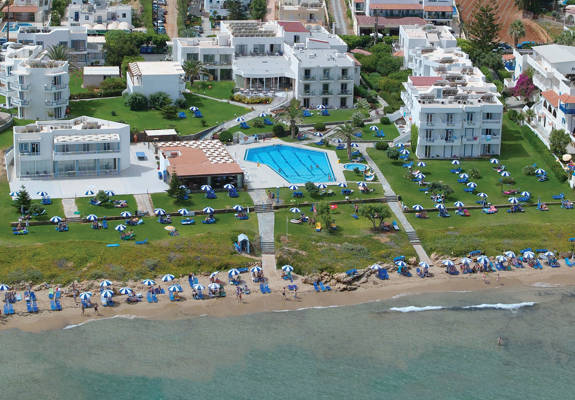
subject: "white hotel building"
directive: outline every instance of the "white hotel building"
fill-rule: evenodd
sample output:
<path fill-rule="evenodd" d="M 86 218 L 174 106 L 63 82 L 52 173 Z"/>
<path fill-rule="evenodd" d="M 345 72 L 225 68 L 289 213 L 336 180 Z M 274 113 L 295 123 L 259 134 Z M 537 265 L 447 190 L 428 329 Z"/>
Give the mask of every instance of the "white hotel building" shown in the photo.
<path fill-rule="evenodd" d="M 479 69 L 473 66 L 467 55 L 457 48 L 455 39 L 446 27 L 420 26 L 401 26 L 400 31 L 400 43 L 404 52 L 405 66 L 412 69 L 413 74 L 404 85 L 405 91 L 400 95 L 405 104 L 406 118 L 410 118 L 410 123 L 416 125 L 419 131 L 416 153 L 419 158 L 432 158 L 439 159 L 487 157 L 500 154 L 502 127 L 503 106 L 499 99 L 495 85 L 487 82 Z"/>
<path fill-rule="evenodd" d="M 105 175 L 113 175 L 130 166 L 130 126 L 125 124 L 85 116 L 65 121 L 40 121 L 24 126 L 17 126 L 13 127 L 14 143 L 14 169 L 16 178 L 92 176 Z"/>
<path fill-rule="evenodd" d="M 23 119 L 41 120 L 52 119 L 60 119 L 65 117 L 70 94 L 69 89 L 68 61 L 50 61 L 41 46 L 28 46 L 14 43 L 9 45 L 1 55 L 0 68 L 0 94 L 6 96 L 6 108 L 17 108 L 16 118 Z"/>
<path fill-rule="evenodd" d="M 105 29 L 122 29 L 126 30 L 132 28 L 132 8 L 130 4 L 125 5 L 119 2 L 103 0 L 88 0 L 87 2 L 82 0 L 72 0 L 67 10 L 66 22 L 71 26 L 80 26 L 84 25 L 96 29 L 102 28 Z"/>
<path fill-rule="evenodd" d="M 220 32 L 216 38 L 197 39 L 179 38 L 173 39 L 173 60 L 182 64 L 187 60 L 198 60 L 203 62 L 214 79 L 234 79 L 237 88 L 259 91 L 279 91 L 292 90 L 296 98 L 307 108 L 323 105 L 329 108 L 347 108 L 353 106 L 353 87 L 359 84 L 360 74 L 360 65 L 351 54 L 347 53 L 347 46 L 342 39 L 319 26 L 306 27 L 299 22 L 274 21 L 265 23 L 253 21 L 222 21 Z"/>

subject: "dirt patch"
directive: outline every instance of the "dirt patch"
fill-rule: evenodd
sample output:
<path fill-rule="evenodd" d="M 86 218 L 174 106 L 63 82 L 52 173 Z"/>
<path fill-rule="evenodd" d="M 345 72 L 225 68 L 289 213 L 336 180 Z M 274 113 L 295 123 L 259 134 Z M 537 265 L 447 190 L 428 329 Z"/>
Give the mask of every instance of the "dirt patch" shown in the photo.
<path fill-rule="evenodd" d="M 390 242 L 390 238 L 386 236 L 376 236 L 372 238 L 382 243 L 386 243 Z"/>

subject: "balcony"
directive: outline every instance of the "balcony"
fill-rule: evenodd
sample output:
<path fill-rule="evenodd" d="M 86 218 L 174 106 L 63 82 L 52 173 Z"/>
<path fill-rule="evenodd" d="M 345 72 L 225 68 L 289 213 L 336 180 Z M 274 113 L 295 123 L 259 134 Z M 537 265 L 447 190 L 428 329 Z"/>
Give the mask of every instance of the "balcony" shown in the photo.
<path fill-rule="evenodd" d="M 302 81 L 311 81 L 316 80 L 316 77 L 311 75 L 305 75 L 302 77 Z"/>
<path fill-rule="evenodd" d="M 322 90 L 321 93 L 321 95 L 331 95 L 334 93 L 330 90 Z"/>
<path fill-rule="evenodd" d="M 560 104 L 559 107 L 560 110 L 564 113 L 568 115 L 570 115 L 575 114 L 575 109 L 570 108 L 566 108 L 565 104 Z"/>
<path fill-rule="evenodd" d="M 44 85 L 44 90 L 47 91 L 51 92 L 54 91 L 59 91 L 64 90 L 68 88 L 68 84 L 66 83 L 63 83 L 59 84 L 48 84 Z"/>
<path fill-rule="evenodd" d="M 68 103 L 68 99 L 59 99 L 57 100 L 45 100 L 45 105 L 49 107 L 56 107 L 62 105 L 67 105 Z"/>
<path fill-rule="evenodd" d="M 13 90 L 23 91 L 27 91 L 30 90 L 31 86 L 31 84 L 29 83 L 21 83 L 23 84 L 16 83 L 12 89 Z"/>
<path fill-rule="evenodd" d="M 354 79 L 351 76 L 347 75 L 340 75 L 339 77 L 338 75 L 338 80 L 345 81 L 351 81 Z"/>
<path fill-rule="evenodd" d="M 12 98 L 11 97 L 10 101 L 12 105 L 17 106 L 27 106 L 31 103 L 30 102 L 28 99 Z"/>
<path fill-rule="evenodd" d="M 313 96 L 317 94 L 315 91 L 309 90 L 305 90 L 301 93 L 303 93 L 303 96 Z"/>
<path fill-rule="evenodd" d="M 80 151 L 55 151 L 52 153 L 56 156 L 76 155 L 81 154 L 102 154 L 115 153 L 119 153 L 120 149 L 99 150 L 95 149 L 96 150 Z"/>
<path fill-rule="evenodd" d="M 346 90 L 340 90 L 338 94 L 339 95 L 353 95 L 352 90 L 348 89 Z"/>
<path fill-rule="evenodd" d="M 332 76 L 330 75 L 322 75 L 320 78 L 321 81 L 330 81 L 332 80 Z"/>

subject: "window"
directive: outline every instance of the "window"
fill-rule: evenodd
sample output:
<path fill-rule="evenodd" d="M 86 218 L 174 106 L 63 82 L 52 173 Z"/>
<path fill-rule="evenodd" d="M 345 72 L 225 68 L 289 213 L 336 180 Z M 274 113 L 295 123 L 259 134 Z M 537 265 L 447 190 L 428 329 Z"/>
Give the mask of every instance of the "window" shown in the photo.
<path fill-rule="evenodd" d="M 231 60 L 231 55 L 227 54 L 222 54 L 224 55 L 220 55 L 220 63 L 226 65 L 227 65 L 231 64 L 232 58 Z"/>
<path fill-rule="evenodd" d="M 310 99 L 308 98 L 304 98 L 303 101 L 303 107 L 306 108 L 310 108 Z"/>
<path fill-rule="evenodd" d="M 323 79 L 330 79 L 330 69 L 324 68 L 323 71 Z"/>
<path fill-rule="evenodd" d="M 446 121 L 448 125 L 452 125 L 454 122 L 454 114 L 450 113 L 446 114 Z"/>
<path fill-rule="evenodd" d="M 474 129 L 472 128 L 466 128 L 465 130 L 465 134 L 466 138 L 472 138 L 474 134 Z"/>
<path fill-rule="evenodd" d="M 467 112 L 466 115 L 466 119 L 467 123 L 473 123 L 473 114 L 475 114 L 471 112 Z"/>
<path fill-rule="evenodd" d="M 213 54 L 204 54 L 203 57 L 203 61 L 204 63 L 208 63 L 213 64 L 215 61 L 215 55 Z"/>
<path fill-rule="evenodd" d="M 24 143 L 19 143 L 19 152 L 22 154 L 36 155 L 40 153 L 40 143 L 34 142 L 22 142 Z"/>
<path fill-rule="evenodd" d="M 445 135 L 445 139 L 446 141 L 450 141 L 454 139 L 453 134 L 453 130 L 449 129 L 447 129 Z"/>
<path fill-rule="evenodd" d="M 432 140 L 432 130 L 430 129 L 426 129 L 425 132 L 425 137 L 427 141 Z"/>
<path fill-rule="evenodd" d="M 431 150 L 431 146 L 427 145 L 426 145 L 424 149 L 424 156 L 425 158 L 429 158 L 430 156 Z"/>
<path fill-rule="evenodd" d="M 126 18 L 126 16 L 127 18 L 126 13 L 122 13 L 122 18 Z"/>
<path fill-rule="evenodd" d="M 340 108 L 347 108 L 347 98 L 343 97 L 340 100 Z"/>
<path fill-rule="evenodd" d="M 322 105 L 326 107 L 330 106 L 329 105 L 329 98 L 324 97 L 323 99 L 322 97 Z"/>
<path fill-rule="evenodd" d="M 299 43 L 300 41 L 300 36 L 298 35 L 294 35 L 294 43 Z"/>
<path fill-rule="evenodd" d="M 325 94 L 330 94 L 329 88 L 329 84 L 323 84 L 322 87 L 322 94 L 327 95 Z"/>
<path fill-rule="evenodd" d="M 348 88 L 347 83 L 342 83 L 341 86 L 341 93 L 343 94 L 347 94 L 348 90 Z"/>
<path fill-rule="evenodd" d="M 186 55 L 187 61 L 198 61 L 199 58 L 197 53 L 189 53 Z"/>
<path fill-rule="evenodd" d="M 88 19 L 89 21 L 89 17 L 87 14 L 85 17 L 86 22 Z"/>
<path fill-rule="evenodd" d="M 429 113 L 427 113 L 426 116 L 426 121 L 428 125 L 434 124 L 433 123 L 433 114 Z"/>
<path fill-rule="evenodd" d="M 342 69 L 342 79 L 347 79 L 348 77 L 348 69 Z"/>
<path fill-rule="evenodd" d="M 42 46 L 43 48 L 43 41 L 36 41 L 36 45 Z"/>
<path fill-rule="evenodd" d="M 54 117 L 57 119 L 59 119 L 63 117 L 62 107 L 58 107 L 54 109 Z"/>
<path fill-rule="evenodd" d="M 308 84 L 304 84 L 304 90 L 303 88 L 304 94 L 310 94 L 310 85 Z"/>

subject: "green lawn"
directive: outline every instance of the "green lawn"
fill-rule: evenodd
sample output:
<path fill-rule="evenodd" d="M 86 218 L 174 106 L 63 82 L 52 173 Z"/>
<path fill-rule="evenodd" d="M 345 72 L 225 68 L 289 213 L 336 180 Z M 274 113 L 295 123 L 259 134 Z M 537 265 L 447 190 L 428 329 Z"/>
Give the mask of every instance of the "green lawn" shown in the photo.
<path fill-rule="evenodd" d="M 276 247 L 278 251 L 278 265 L 288 264 L 293 265 L 296 273 L 303 274 L 325 270 L 330 271 L 343 271 L 353 268 L 364 268 L 375 262 L 391 262 L 394 257 L 401 255 L 408 257 L 416 255 L 404 232 L 374 233 L 371 229 L 371 222 L 365 218 L 355 219 L 351 216 L 353 212 L 353 205 L 341 205 L 332 213 L 338 228 L 333 234 L 324 229 L 320 232 L 316 232 L 313 226 L 306 224 L 294 224 L 287 222 L 294 216 L 287 210 L 276 212 L 275 217 Z M 303 210 L 308 215 L 312 214 L 307 210 Z"/>
<path fill-rule="evenodd" d="M 5 149 L 13 145 L 13 130 L 14 129 L 10 128 L 0 133 L 0 150 Z M 30 124 L 36 122 L 32 120 L 16 119 L 15 117 L 13 120 L 13 126 L 21 126 Z"/>
<path fill-rule="evenodd" d="M 90 197 L 80 197 L 75 200 L 76 205 L 81 216 L 84 217 L 90 214 L 94 214 L 99 217 L 112 216 L 119 216 L 122 211 L 127 211 L 134 212 L 138 207 L 133 195 L 118 195 L 112 197 L 111 200 L 126 200 L 128 204 L 128 208 L 115 208 L 111 202 L 101 206 L 90 205 Z"/>
<path fill-rule="evenodd" d="M 322 116 L 321 111 L 313 110 L 311 112 L 312 116 L 308 117 L 303 117 L 303 110 L 300 116 L 299 124 L 314 124 L 318 122 L 322 122 L 326 123 L 347 121 L 351 119 L 352 114 L 357 110 L 353 109 L 329 109 L 330 116 Z M 288 120 L 287 114 L 283 113 L 279 113 L 278 117 L 283 119 Z"/>
<path fill-rule="evenodd" d="M 85 101 L 70 102 L 71 118 L 84 115 L 116 121 L 120 121 L 129 124 L 132 130 L 141 131 L 148 129 L 167 129 L 172 128 L 177 130 L 179 134 L 184 135 L 196 133 L 244 114 L 250 110 L 245 108 L 199 97 L 194 95 L 186 94 L 187 107 L 194 105 L 200 108 L 204 118 L 194 118 L 186 109 L 187 119 L 168 120 L 163 118 L 160 111 L 155 110 L 141 111 L 131 111 L 124 103 L 123 97 Z"/>
<path fill-rule="evenodd" d="M 83 82 L 83 78 L 82 73 L 79 69 L 68 74 L 70 78 L 69 85 L 70 91 L 70 95 L 76 95 L 82 93 L 91 93 L 94 91 L 91 89 L 82 87 Z"/>
<path fill-rule="evenodd" d="M 178 202 L 177 199 L 171 197 L 166 193 L 157 193 L 151 194 L 152 200 L 155 208 L 162 208 L 169 212 L 175 212 L 181 208 L 185 208 L 198 211 L 208 206 L 217 209 L 228 209 L 237 204 L 245 207 L 254 205 L 249 193 L 242 191 L 238 191 L 239 198 L 230 198 L 226 192 L 216 192 L 217 198 L 215 199 L 207 199 L 204 193 L 193 193 L 188 201 Z"/>
<path fill-rule="evenodd" d="M 196 81 L 190 86 L 188 83 L 188 87 L 192 92 L 216 98 L 222 99 L 229 100 L 233 93 L 235 85 L 234 81 Z"/>
<path fill-rule="evenodd" d="M 263 122 L 263 118 L 259 117 L 253 119 L 245 122 L 249 125 L 249 129 L 242 129 L 239 124 L 234 126 L 227 130 L 233 134 L 239 131 L 249 136 L 259 134 L 269 133 L 273 131 L 273 125 L 265 125 L 260 128 L 254 127 L 254 121 L 259 120 Z"/>
<path fill-rule="evenodd" d="M 298 191 L 303 192 L 303 198 L 293 198 L 293 191 L 288 188 L 279 188 L 281 203 L 297 205 L 301 203 L 305 203 L 323 201 L 335 201 L 344 200 L 347 198 L 341 192 L 342 188 L 336 185 L 327 187 L 326 191 L 333 191 L 333 195 L 313 195 L 306 191 L 304 185 L 298 185 L 299 187 Z M 380 198 L 384 196 L 381 185 L 376 183 L 368 184 L 368 187 L 374 191 L 367 193 L 361 193 L 358 189 L 357 185 L 353 183 L 349 183 L 348 188 L 354 191 L 352 194 L 348 196 L 350 202 L 363 199 Z M 277 193 L 277 189 L 272 189 L 272 193 Z"/>

